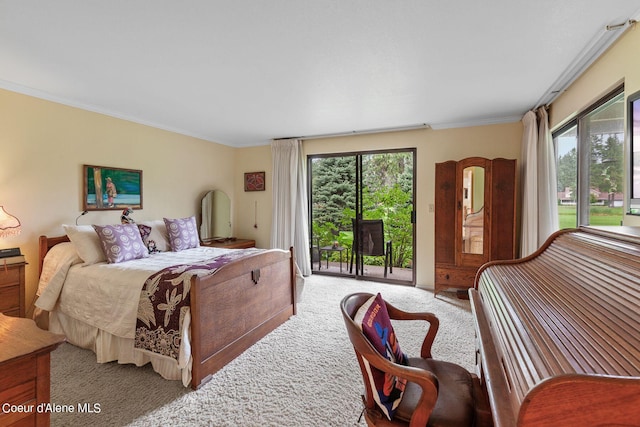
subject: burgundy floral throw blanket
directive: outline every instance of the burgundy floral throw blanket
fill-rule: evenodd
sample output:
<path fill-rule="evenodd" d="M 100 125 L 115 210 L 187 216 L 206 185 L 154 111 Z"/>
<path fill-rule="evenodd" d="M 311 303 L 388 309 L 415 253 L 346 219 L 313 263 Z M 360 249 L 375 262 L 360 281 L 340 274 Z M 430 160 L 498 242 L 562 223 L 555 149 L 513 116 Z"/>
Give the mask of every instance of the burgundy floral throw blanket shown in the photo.
<path fill-rule="evenodd" d="M 260 249 L 247 249 L 239 251 L 234 251 L 200 263 L 186 264 L 169 267 L 151 275 L 145 282 L 141 291 L 137 317 L 135 339 L 135 348 L 146 350 L 178 360 L 181 341 L 181 334 L 184 317 L 190 305 L 190 294 L 191 279 L 194 275 L 203 276 L 211 274 L 224 265 L 228 263 L 255 253 Z"/>

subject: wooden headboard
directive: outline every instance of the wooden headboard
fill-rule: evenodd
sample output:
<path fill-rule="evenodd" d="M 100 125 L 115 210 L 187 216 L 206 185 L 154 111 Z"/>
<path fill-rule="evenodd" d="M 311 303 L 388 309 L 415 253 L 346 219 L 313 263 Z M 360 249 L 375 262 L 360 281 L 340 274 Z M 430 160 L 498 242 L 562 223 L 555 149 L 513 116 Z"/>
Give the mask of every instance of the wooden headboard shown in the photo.
<path fill-rule="evenodd" d="M 54 246 L 60 243 L 66 242 L 70 241 L 67 235 L 53 237 L 49 237 L 42 235 L 39 238 L 39 266 L 38 275 L 40 276 L 42 272 L 43 265 L 44 259 L 48 251 Z"/>

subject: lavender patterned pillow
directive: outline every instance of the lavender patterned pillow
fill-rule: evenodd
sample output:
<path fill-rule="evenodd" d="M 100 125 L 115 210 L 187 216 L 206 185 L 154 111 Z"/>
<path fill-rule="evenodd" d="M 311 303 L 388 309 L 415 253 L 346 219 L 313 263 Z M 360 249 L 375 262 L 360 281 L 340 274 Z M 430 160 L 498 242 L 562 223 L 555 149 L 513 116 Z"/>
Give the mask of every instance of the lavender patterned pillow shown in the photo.
<path fill-rule="evenodd" d="M 169 238 L 170 245 L 172 251 L 176 252 L 187 249 L 199 247 L 199 237 L 197 229 L 195 217 L 193 216 L 187 218 L 173 219 L 164 218 Z"/>
<path fill-rule="evenodd" d="M 130 260 L 142 258 L 149 256 L 148 251 L 142 240 L 140 233 L 136 224 L 116 224 L 118 225 L 93 226 L 97 233 L 105 255 L 109 263 L 117 263 Z"/>

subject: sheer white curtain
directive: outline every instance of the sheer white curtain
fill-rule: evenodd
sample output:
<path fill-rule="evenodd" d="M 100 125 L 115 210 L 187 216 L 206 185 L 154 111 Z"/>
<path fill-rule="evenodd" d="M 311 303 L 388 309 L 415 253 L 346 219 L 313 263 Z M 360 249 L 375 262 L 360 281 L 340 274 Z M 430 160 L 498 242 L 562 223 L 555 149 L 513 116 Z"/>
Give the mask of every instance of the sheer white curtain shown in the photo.
<path fill-rule="evenodd" d="M 555 149 L 549 126 L 547 108 L 541 107 L 537 112 L 539 126 L 538 135 L 538 213 L 538 246 L 542 245 L 550 235 L 559 229 L 558 209 L 557 200 L 557 183 L 556 160 Z"/>
<path fill-rule="evenodd" d="M 520 255 L 524 257 L 536 251 L 549 236 L 558 229 L 557 192 L 555 153 L 548 123 L 548 116 L 545 108 L 541 107 L 538 111 L 539 126 L 536 120 L 536 113 L 532 111 L 527 112 L 522 119 L 524 127 L 522 143 L 522 170 L 523 192 L 521 246 Z"/>
<path fill-rule="evenodd" d="M 537 223 L 538 207 L 537 192 L 538 194 L 537 181 L 537 136 L 536 117 L 534 111 L 528 111 L 524 116 L 522 120 L 524 128 L 523 132 L 522 147 L 521 164 L 523 188 L 521 246 L 520 253 L 523 257 L 532 253 L 537 249 L 538 239 Z"/>
<path fill-rule="evenodd" d="M 272 141 L 273 175 L 273 216 L 271 238 L 271 247 L 275 248 L 288 249 L 293 246 L 297 264 L 303 276 L 311 275 L 311 268 L 309 252 L 308 220 L 306 176 L 306 166 L 302 151 L 302 141 L 297 139 Z"/>

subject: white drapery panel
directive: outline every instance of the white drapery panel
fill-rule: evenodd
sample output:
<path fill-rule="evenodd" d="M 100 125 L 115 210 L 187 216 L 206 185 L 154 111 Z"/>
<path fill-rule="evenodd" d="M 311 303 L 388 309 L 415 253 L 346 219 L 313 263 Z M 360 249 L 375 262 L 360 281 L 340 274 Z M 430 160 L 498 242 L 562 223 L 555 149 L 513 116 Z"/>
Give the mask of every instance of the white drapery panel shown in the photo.
<path fill-rule="evenodd" d="M 538 130 L 538 230 L 538 247 L 542 245 L 547 239 L 552 234 L 559 229 L 558 207 L 557 200 L 557 182 L 556 159 L 555 149 L 549 126 L 547 108 L 541 107 L 537 112 L 539 129 Z"/>
<path fill-rule="evenodd" d="M 311 274 L 311 268 L 309 251 L 308 220 L 306 176 L 306 166 L 302 152 L 302 141 L 297 139 L 272 141 L 273 175 L 273 215 L 271 237 L 271 248 L 289 249 L 293 245 L 298 267 L 303 275 L 307 276 Z"/>
<path fill-rule="evenodd" d="M 536 117 L 534 111 L 528 111 L 524 116 L 522 120 L 524 128 L 523 133 L 521 163 L 523 189 L 522 210 L 521 247 L 520 254 L 523 257 L 530 254 L 536 250 L 538 238 L 537 223 L 538 208 L 537 197 L 538 190 L 537 185 L 537 136 Z"/>
<path fill-rule="evenodd" d="M 557 192 L 555 153 L 548 123 L 548 117 L 545 107 L 538 109 L 539 125 L 536 120 L 536 113 L 530 111 L 525 114 L 522 120 L 524 127 L 522 143 L 522 174 L 523 190 L 521 244 L 520 256 L 524 257 L 536 251 L 549 236 L 558 229 Z"/>

